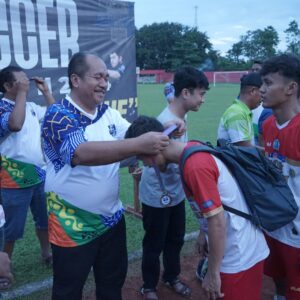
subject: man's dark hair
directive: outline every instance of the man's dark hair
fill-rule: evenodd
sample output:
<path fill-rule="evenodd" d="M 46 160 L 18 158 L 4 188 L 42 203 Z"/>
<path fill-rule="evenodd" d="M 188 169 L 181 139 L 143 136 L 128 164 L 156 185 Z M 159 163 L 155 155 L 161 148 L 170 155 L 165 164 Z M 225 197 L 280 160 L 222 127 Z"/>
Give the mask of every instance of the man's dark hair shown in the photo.
<path fill-rule="evenodd" d="M 258 88 L 258 89 L 261 87 L 262 83 L 262 81 L 260 73 L 254 72 L 252 73 L 246 74 L 241 77 L 240 82 L 241 82 L 240 87 L 240 94 L 244 94 L 247 93 L 253 89 L 253 87 Z"/>
<path fill-rule="evenodd" d="M 24 70 L 20 67 L 16 66 L 8 66 L 0 71 L 0 92 L 5 93 L 6 93 L 6 90 L 4 86 L 5 83 L 9 83 L 11 86 L 15 79 L 13 72 L 21 72 Z"/>
<path fill-rule="evenodd" d="M 258 59 L 255 59 L 253 62 L 253 64 L 257 64 L 262 65 L 263 63 L 263 61 Z"/>
<path fill-rule="evenodd" d="M 129 127 L 125 135 L 125 138 L 134 138 L 151 131 L 159 132 L 163 132 L 164 128 L 162 124 L 155 118 L 146 116 L 139 116 L 136 120 L 132 122 L 132 123 Z"/>
<path fill-rule="evenodd" d="M 185 89 L 193 90 L 196 88 L 203 88 L 207 90 L 209 89 L 209 83 L 207 78 L 203 72 L 196 69 L 188 66 L 189 67 L 184 67 L 176 71 L 174 78 L 174 83 L 173 83 L 175 90 L 175 96 L 178 97 L 183 89 L 187 88 Z"/>
<path fill-rule="evenodd" d="M 74 88 L 73 87 L 71 80 L 71 76 L 72 74 L 76 74 L 81 78 L 84 76 L 89 69 L 89 67 L 86 61 L 87 54 L 82 52 L 78 52 L 73 55 L 69 63 L 68 68 L 68 76 L 70 89 Z"/>
<path fill-rule="evenodd" d="M 290 54 L 281 54 L 283 55 L 276 56 L 269 59 L 264 62 L 261 70 L 260 73 L 262 76 L 266 76 L 267 74 L 274 73 L 278 73 L 282 76 L 297 82 L 298 86 L 298 98 L 300 95 L 300 60 L 297 56 Z"/>

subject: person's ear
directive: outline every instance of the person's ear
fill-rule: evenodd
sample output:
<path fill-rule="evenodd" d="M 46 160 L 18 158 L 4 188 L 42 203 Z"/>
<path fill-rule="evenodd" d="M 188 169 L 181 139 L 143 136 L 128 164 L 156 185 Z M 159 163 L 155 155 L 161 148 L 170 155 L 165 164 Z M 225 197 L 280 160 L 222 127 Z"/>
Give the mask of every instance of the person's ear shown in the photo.
<path fill-rule="evenodd" d="M 5 90 L 5 92 L 9 92 L 13 87 L 13 83 L 5 82 L 3 85 L 3 86 Z"/>
<path fill-rule="evenodd" d="M 183 89 L 182 89 L 181 93 L 184 99 L 185 99 L 191 95 L 189 94 L 191 94 L 189 89 L 185 88 Z"/>
<path fill-rule="evenodd" d="M 79 84 L 80 78 L 77 74 L 71 74 L 70 79 L 72 83 L 73 87 L 78 88 Z"/>
<path fill-rule="evenodd" d="M 257 89 L 256 87 L 251 87 L 250 92 L 251 95 L 255 95 L 255 93 Z"/>
<path fill-rule="evenodd" d="M 298 83 L 294 81 L 292 81 L 288 83 L 287 88 L 287 95 L 290 96 L 294 94 L 296 94 L 297 95 L 299 87 Z"/>

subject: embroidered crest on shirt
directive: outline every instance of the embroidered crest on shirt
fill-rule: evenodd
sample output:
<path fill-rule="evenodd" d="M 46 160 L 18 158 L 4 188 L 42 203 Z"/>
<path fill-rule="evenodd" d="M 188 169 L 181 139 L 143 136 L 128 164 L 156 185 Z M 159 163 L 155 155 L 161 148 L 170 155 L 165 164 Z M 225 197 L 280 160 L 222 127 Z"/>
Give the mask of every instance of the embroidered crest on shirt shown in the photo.
<path fill-rule="evenodd" d="M 34 110 L 32 108 L 31 110 L 31 114 L 34 116 L 36 116 L 36 114 Z"/>
<path fill-rule="evenodd" d="M 202 207 L 205 209 L 207 209 L 211 207 L 212 205 L 213 207 L 213 201 L 212 200 L 208 200 L 204 202 L 203 201 Z"/>
<path fill-rule="evenodd" d="M 279 140 L 277 139 L 275 139 L 273 143 L 273 149 L 278 150 L 279 150 L 280 144 Z"/>
<path fill-rule="evenodd" d="M 116 132 L 117 134 L 116 129 L 116 128 L 115 124 L 110 124 L 109 126 L 108 124 L 109 132 L 112 136 L 116 136 Z"/>

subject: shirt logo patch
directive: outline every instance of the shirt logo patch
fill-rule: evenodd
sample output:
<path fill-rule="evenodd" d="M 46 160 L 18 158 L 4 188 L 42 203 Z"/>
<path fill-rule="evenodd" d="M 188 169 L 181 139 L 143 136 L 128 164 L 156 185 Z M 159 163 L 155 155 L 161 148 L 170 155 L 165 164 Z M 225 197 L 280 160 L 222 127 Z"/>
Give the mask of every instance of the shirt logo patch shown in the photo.
<path fill-rule="evenodd" d="M 109 132 L 112 136 L 116 136 L 116 128 L 115 124 L 110 124 L 112 125 L 108 125 L 109 131 Z"/>
<path fill-rule="evenodd" d="M 279 140 L 277 139 L 275 139 L 273 143 L 273 149 L 278 150 L 279 150 L 280 144 Z"/>
<path fill-rule="evenodd" d="M 205 209 L 207 209 L 213 206 L 214 205 L 212 200 L 208 200 L 206 201 L 202 204 L 202 207 Z"/>
<path fill-rule="evenodd" d="M 36 116 L 36 114 L 34 110 L 32 108 L 31 110 L 31 114 L 34 116 Z"/>

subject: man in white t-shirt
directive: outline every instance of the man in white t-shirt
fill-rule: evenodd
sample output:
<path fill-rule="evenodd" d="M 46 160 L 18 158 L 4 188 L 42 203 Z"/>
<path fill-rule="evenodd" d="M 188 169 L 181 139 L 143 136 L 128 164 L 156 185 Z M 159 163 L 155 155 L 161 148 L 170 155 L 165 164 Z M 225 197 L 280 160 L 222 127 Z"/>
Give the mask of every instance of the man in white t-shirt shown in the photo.
<path fill-rule="evenodd" d="M 27 76 L 20 67 L 13 66 L 9 66 L 1 70 L 0 75 L 0 91 L 4 94 L 0 102 L 0 142 L 1 164 L 1 194 L 3 206 L 6 215 L 5 232 L 5 240 L 4 251 L 11 257 L 13 252 L 15 241 L 22 238 L 26 221 L 27 212 L 30 206 L 36 229 L 36 234 L 40 243 L 42 260 L 46 263 L 51 263 L 52 260 L 48 238 L 48 229 L 46 203 L 44 191 L 45 169 L 45 163 L 41 147 L 41 135 L 40 124 L 45 114 L 46 108 L 31 102 L 26 101 L 27 94 L 29 87 L 29 80 Z M 52 104 L 54 100 L 45 81 L 37 76 L 32 79 L 45 98 L 47 105 Z"/>
<path fill-rule="evenodd" d="M 161 181 L 165 190 L 163 191 L 161 185 L 154 168 L 144 168 L 143 171 L 140 184 L 139 197 L 142 203 L 143 219 L 143 226 L 145 233 L 143 240 L 142 273 L 144 283 L 141 291 L 144 295 L 144 299 L 157 299 L 156 288 L 159 280 L 160 272 L 160 254 L 163 253 L 163 263 L 164 271 L 161 279 L 177 293 L 183 296 L 187 296 L 191 293 L 191 289 L 180 279 L 180 252 L 184 243 L 185 227 L 185 196 L 183 188 L 180 183 L 180 173 L 177 164 L 169 164 L 165 172 L 160 173 Z M 185 122 L 188 112 L 192 111 L 197 112 L 205 100 L 205 95 L 210 86 L 204 73 L 192 67 L 187 66 L 177 70 L 174 76 L 174 82 L 172 86 L 174 90 L 173 100 L 168 105 L 159 115 L 157 119 L 162 123 L 177 119 Z M 161 203 L 161 197 L 164 192 L 170 197 L 169 203 Z M 186 143 L 188 138 L 187 133 L 176 139 Z"/>
<path fill-rule="evenodd" d="M 209 299 L 221 298 L 227 300 L 259 300 L 261 295 L 264 259 L 268 256 L 269 251 L 262 231 L 248 220 L 223 210 L 222 203 L 242 211 L 249 212 L 246 202 L 237 183 L 225 165 L 217 158 L 210 154 L 199 152 L 192 155 L 187 159 L 183 170 L 182 177 L 185 183 L 185 191 L 191 206 L 198 218 L 203 217 L 207 220 L 207 229 L 209 251 L 208 256 L 208 269 L 202 285 L 206 292 Z M 169 163 L 179 163 L 184 151 L 198 142 L 181 143 L 175 140 L 170 140 L 170 145 L 163 151 L 152 157 L 144 155 L 137 156 L 147 165 L 155 164 L 163 172 Z M 141 117 L 132 123 L 127 132 L 125 137 L 132 138 L 149 131 L 162 131 L 163 127 L 155 118 Z"/>
<path fill-rule="evenodd" d="M 123 206 L 119 198 L 119 161 L 140 153 L 155 154 L 165 148 L 169 144 L 169 139 L 160 133 L 149 133 L 138 138 L 124 141 L 124 136 L 129 124 L 116 110 L 103 103 L 107 88 L 109 75 L 105 63 L 98 56 L 82 53 L 75 53 L 70 61 L 68 68 L 69 83 L 71 90 L 70 94 L 65 98 L 49 107 L 45 116 L 42 130 L 43 144 L 47 162 L 47 170 L 45 188 L 47 199 L 49 218 L 49 236 L 53 253 L 53 290 L 52 299 L 59 300 L 70 299 L 74 300 L 82 298 L 82 289 L 92 266 L 95 278 L 97 299 L 116 300 L 121 300 L 121 290 L 126 276 L 127 266 L 126 232 Z"/>

